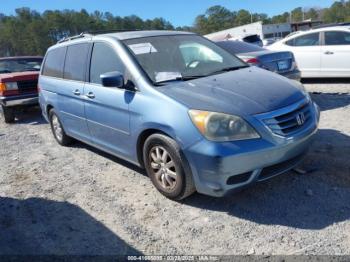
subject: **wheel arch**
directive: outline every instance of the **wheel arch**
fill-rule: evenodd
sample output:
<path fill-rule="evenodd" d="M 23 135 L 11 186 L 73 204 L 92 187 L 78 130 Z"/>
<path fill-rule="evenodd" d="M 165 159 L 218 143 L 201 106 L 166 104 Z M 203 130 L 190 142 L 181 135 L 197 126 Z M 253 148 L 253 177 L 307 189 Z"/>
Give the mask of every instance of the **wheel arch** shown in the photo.
<path fill-rule="evenodd" d="M 137 159 L 141 167 L 144 168 L 143 154 L 143 150 L 144 144 L 148 137 L 149 137 L 154 134 L 162 134 L 171 138 L 174 139 L 174 137 L 167 132 L 158 128 L 150 128 L 143 130 L 139 135 L 137 140 L 136 149 L 137 155 Z"/>

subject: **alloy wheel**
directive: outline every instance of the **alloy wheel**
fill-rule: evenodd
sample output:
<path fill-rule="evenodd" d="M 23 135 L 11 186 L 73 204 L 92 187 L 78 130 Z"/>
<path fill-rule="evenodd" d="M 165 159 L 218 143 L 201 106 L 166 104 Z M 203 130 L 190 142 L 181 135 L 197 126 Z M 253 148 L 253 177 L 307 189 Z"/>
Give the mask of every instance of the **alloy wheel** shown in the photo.
<path fill-rule="evenodd" d="M 177 181 L 177 175 L 174 161 L 173 160 L 168 152 L 164 147 L 160 146 L 154 146 L 149 153 L 149 163 L 153 174 L 157 183 L 164 189 L 169 191 L 175 188 Z"/>

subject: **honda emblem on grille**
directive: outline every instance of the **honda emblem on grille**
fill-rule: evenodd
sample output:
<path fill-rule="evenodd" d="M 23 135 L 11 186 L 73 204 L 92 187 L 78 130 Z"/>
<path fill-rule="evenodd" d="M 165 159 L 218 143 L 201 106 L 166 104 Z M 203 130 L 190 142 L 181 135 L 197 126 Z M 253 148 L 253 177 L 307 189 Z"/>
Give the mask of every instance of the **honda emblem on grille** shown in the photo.
<path fill-rule="evenodd" d="M 305 116 L 303 112 L 299 113 L 298 114 L 296 117 L 297 124 L 300 126 L 304 124 L 305 122 Z"/>

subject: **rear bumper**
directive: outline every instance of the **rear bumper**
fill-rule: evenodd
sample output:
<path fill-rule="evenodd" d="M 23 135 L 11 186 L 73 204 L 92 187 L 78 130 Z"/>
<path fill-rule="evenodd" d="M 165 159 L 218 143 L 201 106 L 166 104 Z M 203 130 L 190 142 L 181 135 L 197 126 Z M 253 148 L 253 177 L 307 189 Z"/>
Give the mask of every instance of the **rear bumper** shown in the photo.
<path fill-rule="evenodd" d="M 4 97 L 5 96 L 0 96 L 0 104 L 6 107 L 27 106 L 25 105 L 34 105 L 38 104 L 38 94 L 28 94 L 24 95 L 20 95 Z"/>
<path fill-rule="evenodd" d="M 221 197 L 241 189 L 254 183 L 268 179 L 286 172 L 298 165 L 310 147 L 317 129 L 319 118 L 319 110 L 314 104 L 313 119 L 309 126 L 296 136 L 283 139 L 279 139 L 271 140 L 263 137 L 259 139 L 232 142 L 218 143 L 210 141 L 204 139 L 192 146 L 184 150 L 185 155 L 188 160 L 193 176 L 196 188 L 198 192 L 212 196 Z"/>
<path fill-rule="evenodd" d="M 298 70 L 294 70 L 289 72 L 283 73 L 281 73 L 281 75 L 290 79 L 298 81 L 301 81 L 301 72 Z"/>

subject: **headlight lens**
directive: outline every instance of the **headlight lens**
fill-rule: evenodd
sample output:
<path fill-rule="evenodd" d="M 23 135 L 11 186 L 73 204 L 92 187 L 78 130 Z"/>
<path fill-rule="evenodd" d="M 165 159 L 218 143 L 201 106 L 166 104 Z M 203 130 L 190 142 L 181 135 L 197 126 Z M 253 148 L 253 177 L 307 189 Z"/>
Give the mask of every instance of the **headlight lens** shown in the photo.
<path fill-rule="evenodd" d="M 240 117 L 232 115 L 221 113 L 212 112 L 196 110 L 190 110 L 189 114 L 193 122 L 198 129 L 208 140 L 215 141 L 231 141 L 253 139 L 260 138 L 259 134 L 244 120 Z"/>
<path fill-rule="evenodd" d="M 6 85 L 6 90 L 17 90 L 18 89 L 17 82 L 7 82 Z"/>

